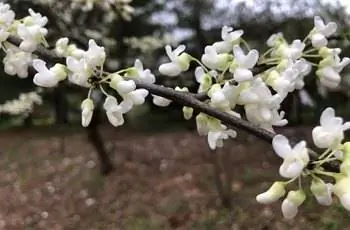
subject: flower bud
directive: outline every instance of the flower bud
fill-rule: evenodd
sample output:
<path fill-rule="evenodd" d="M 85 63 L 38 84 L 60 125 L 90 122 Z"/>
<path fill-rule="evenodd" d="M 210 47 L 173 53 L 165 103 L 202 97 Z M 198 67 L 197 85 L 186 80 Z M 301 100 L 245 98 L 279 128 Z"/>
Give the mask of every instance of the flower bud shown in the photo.
<path fill-rule="evenodd" d="M 175 89 L 175 91 L 184 92 L 189 92 L 187 87 L 182 87 L 182 88 L 178 86 L 176 86 Z"/>
<path fill-rule="evenodd" d="M 123 80 L 119 81 L 116 85 L 116 89 L 118 93 L 123 95 L 124 94 L 130 93 L 131 92 L 135 90 L 136 89 L 136 85 L 134 81 L 132 80 Z"/>
<path fill-rule="evenodd" d="M 188 70 L 190 65 L 191 57 L 190 55 L 186 53 L 182 53 L 178 58 L 178 59 L 180 66 L 180 67 L 182 71 L 186 71 Z"/>
<path fill-rule="evenodd" d="M 278 71 L 274 70 L 273 70 L 268 74 L 267 78 L 266 83 L 271 86 L 273 86 L 275 81 L 279 78 L 280 78 L 280 75 Z"/>
<path fill-rule="evenodd" d="M 207 116 L 203 113 L 199 113 L 196 117 L 196 120 L 197 130 L 200 136 L 201 135 L 206 135 L 209 131 L 208 124 L 209 120 Z"/>
<path fill-rule="evenodd" d="M 60 57 L 63 57 L 67 55 L 68 54 L 67 50 L 68 52 L 68 47 L 69 39 L 67 37 L 63 37 L 63 38 L 58 39 L 55 46 L 55 50 L 56 54 Z"/>
<path fill-rule="evenodd" d="M 145 89 L 137 89 L 133 91 L 128 94 L 133 102 L 134 105 L 140 105 L 144 103 L 145 102 L 145 98 L 148 94 L 149 92 Z"/>
<path fill-rule="evenodd" d="M 260 203 L 264 204 L 268 204 L 272 203 L 276 201 L 283 196 L 284 196 L 285 192 L 285 183 L 280 181 L 276 181 L 278 182 L 274 182 L 273 184 L 267 191 L 256 196 L 256 200 Z"/>
<path fill-rule="evenodd" d="M 184 106 L 182 110 L 183 110 L 183 112 L 185 120 L 188 120 L 192 118 L 193 112 L 194 111 L 193 108 L 186 106 Z"/>
<path fill-rule="evenodd" d="M 119 92 L 117 93 L 124 94 L 128 93 L 136 89 L 136 85 L 134 81 L 132 80 L 125 81 L 119 74 L 113 74 L 109 76 L 111 80 L 109 84 L 111 88 L 112 88 Z"/>
<path fill-rule="evenodd" d="M 50 71 L 52 71 L 52 72 L 60 81 L 66 79 L 67 75 L 66 68 L 66 66 L 58 63 L 56 64 L 51 68 L 50 67 Z"/>
<path fill-rule="evenodd" d="M 210 75 L 206 74 L 203 76 L 202 83 L 201 81 L 199 92 L 207 92 L 210 88 L 212 85 L 212 77 Z"/>
<path fill-rule="evenodd" d="M 343 159 L 346 160 L 348 158 L 350 158 L 350 142 L 346 142 L 343 144 L 342 145 L 340 150 L 343 152 Z"/>
<path fill-rule="evenodd" d="M 311 183 L 311 187 L 310 188 L 312 193 L 313 193 L 317 200 L 319 204 L 328 206 L 331 205 L 332 201 L 331 193 L 332 185 L 333 184 L 326 184 L 323 180 L 319 179 L 313 179 Z"/>
<path fill-rule="evenodd" d="M 339 178 L 336 178 L 336 183 L 333 188 L 333 192 L 339 199 L 344 208 L 350 211 L 350 178 L 345 176 L 343 176 Z"/>
<path fill-rule="evenodd" d="M 311 40 L 313 47 L 318 48 L 320 48 L 326 46 L 328 42 L 325 36 L 319 33 L 315 33 L 317 34 L 312 35 Z"/>
<path fill-rule="evenodd" d="M 169 105 L 171 102 L 171 100 L 167 99 L 166 98 L 155 95 L 151 95 L 153 96 L 153 104 L 154 104 L 158 106 L 163 107 L 169 106 Z"/>
<path fill-rule="evenodd" d="M 293 219 L 296 215 L 298 211 L 298 207 L 305 201 L 306 197 L 305 193 L 301 190 L 296 190 L 298 191 L 290 191 L 287 196 L 285 200 L 282 203 L 281 207 L 284 218 L 289 219 Z"/>
<path fill-rule="evenodd" d="M 89 98 L 88 98 L 84 100 L 81 105 L 82 115 L 82 125 L 83 127 L 87 127 L 90 123 L 92 118 L 94 108 L 94 104 L 92 100 Z"/>

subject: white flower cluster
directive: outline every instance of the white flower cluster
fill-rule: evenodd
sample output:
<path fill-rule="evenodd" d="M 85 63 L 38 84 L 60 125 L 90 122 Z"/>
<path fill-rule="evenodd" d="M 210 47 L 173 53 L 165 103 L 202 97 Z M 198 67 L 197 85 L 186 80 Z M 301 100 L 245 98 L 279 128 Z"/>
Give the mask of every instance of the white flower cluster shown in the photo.
<path fill-rule="evenodd" d="M 28 77 L 28 67 L 32 61 L 32 52 L 36 50 L 38 44 L 46 44 L 44 36 L 45 37 L 48 31 L 44 26 L 48 23 L 48 19 L 40 14 L 35 12 L 31 9 L 28 9 L 30 15 L 20 20 L 15 20 L 15 13 L 11 10 L 9 5 L 0 2 L 0 42 L 2 47 L 6 54 L 3 60 L 5 72 L 10 75 L 17 75 L 22 78 Z M 20 38 L 22 41 L 18 47 L 8 43 L 6 41 L 10 35 Z"/>
<path fill-rule="evenodd" d="M 336 23 L 332 22 L 325 24 L 320 17 L 315 17 L 314 21 L 315 25 L 314 29 L 310 32 L 309 37 L 311 41 L 313 46 L 318 52 L 318 53 L 322 58 L 318 65 L 318 69 L 316 74 L 319 78 L 322 85 L 329 88 L 334 88 L 338 87 L 340 82 L 341 82 L 341 78 L 339 74 L 343 69 L 346 66 L 350 63 L 350 59 L 346 57 L 342 59 L 339 56 L 341 49 L 337 48 L 328 48 L 327 46 L 328 42 L 327 38 L 335 34 L 337 27 Z"/>
<path fill-rule="evenodd" d="M 149 69 L 144 69 L 142 62 L 136 59 L 135 66 L 127 71 L 122 71 L 111 74 L 103 72 L 103 67 L 106 57 L 105 48 L 97 45 L 93 38 L 89 40 L 88 48 L 86 51 L 78 48 L 73 44 L 69 44 L 68 38 L 61 38 L 56 42 L 55 51 L 58 57 L 66 57 L 66 65 L 58 63 L 49 68 L 44 60 L 33 58 L 32 52 L 36 50 L 38 44 L 46 44 L 44 37 L 48 32 L 44 27 L 48 20 L 40 14 L 29 9 L 30 15 L 20 20 L 15 20 L 15 15 L 8 4 L 0 3 L 0 36 L 3 48 L 6 53 L 4 60 L 3 58 L 5 72 L 11 75 L 17 74 L 20 77 L 28 77 L 28 66 L 32 65 L 37 72 L 33 78 L 33 82 L 40 87 L 54 87 L 61 81 L 67 79 L 71 82 L 80 86 L 92 88 L 99 86 L 106 95 L 106 100 L 104 106 L 108 118 L 113 126 L 118 126 L 124 123 L 122 114 L 131 110 L 133 106 L 143 104 L 148 93 L 146 89 L 136 89 L 136 84 L 133 79 L 137 79 L 141 82 L 151 83 L 155 83 L 155 78 Z M 82 123 L 84 127 L 88 126 L 91 120 L 94 105 L 90 96 L 81 105 L 82 111 Z M 115 90 L 124 100 L 119 104 L 116 98 L 103 91 L 102 84 L 109 83 L 110 88 Z M 6 41 L 9 35 L 19 37 L 22 41 L 18 47 Z M 6 108 L 11 107 L 15 111 L 19 110 L 20 105 L 17 101 L 6 105 Z M 114 1 L 107 4 L 127 4 L 131 1 Z M 131 79 L 125 81 L 123 77 Z M 125 73 L 124 77 L 119 74 Z"/>
<path fill-rule="evenodd" d="M 163 47 L 164 45 L 169 43 L 170 39 L 170 37 L 166 35 L 162 37 L 154 36 L 132 37 L 125 38 L 124 41 L 130 48 L 134 49 L 138 49 L 143 53 L 145 53 L 153 51 Z"/>
<path fill-rule="evenodd" d="M 12 115 L 23 115 L 24 117 L 31 113 L 35 105 L 41 105 L 42 103 L 42 99 L 40 95 L 35 91 L 27 93 L 21 93 L 18 98 L 11 100 L 6 101 L 5 103 L 0 105 L 0 113 L 2 113 Z"/>
<path fill-rule="evenodd" d="M 127 113 L 136 105 L 140 105 L 145 102 L 145 98 L 148 94 L 148 91 L 144 89 L 136 89 L 136 84 L 134 80 L 151 84 L 155 82 L 155 77 L 149 69 L 144 69 L 141 61 L 136 59 L 134 67 L 113 73 L 107 73 L 103 71 L 103 67 L 106 57 L 104 47 L 98 46 L 92 38 L 89 42 L 89 47 L 87 51 L 76 48 L 72 43 L 70 46 L 67 38 L 62 38 L 57 41 L 55 51 L 58 56 L 66 57 L 66 66 L 60 66 L 59 71 L 55 71 L 55 66 L 48 70 L 46 67 L 44 72 L 37 68 L 38 73 L 42 78 L 42 83 L 49 79 L 55 79 L 56 83 L 64 78 L 68 73 L 68 80 L 80 86 L 93 88 L 99 86 L 106 97 L 104 106 L 108 119 L 112 125 L 116 127 L 124 124 L 123 114 Z M 84 127 L 88 126 L 92 118 L 94 107 L 93 101 L 89 96 L 81 103 L 82 115 L 82 124 Z M 119 94 L 123 99 L 119 104 L 116 97 L 112 96 L 103 89 L 103 84 L 108 84 L 109 87 Z M 50 87 L 54 85 L 46 85 L 46 87 Z"/>
<path fill-rule="evenodd" d="M 94 7 L 96 5 L 108 11 L 113 9 L 117 10 L 120 15 L 121 15 L 123 19 L 127 20 L 131 20 L 131 16 L 134 11 L 134 8 L 129 4 L 133 1 L 131 0 L 73 0 L 71 3 L 71 7 L 75 9 L 79 8 L 84 11 L 91 11 Z"/>
<path fill-rule="evenodd" d="M 256 197 L 257 201 L 264 204 L 268 204 L 276 201 L 285 195 L 285 186 L 298 178 L 301 182 L 301 177 L 311 176 L 312 178 L 310 189 L 319 204 L 328 206 L 333 202 L 332 194 L 336 195 L 339 199 L 341 203 L 350 212 L 350 142 L 342 143 L 344 139 L 344 131 L 350 129 L 350 122 L 343 123 L 343 119 L 335 116 L 335 112 L 332 108 L 328 108 L 323 111 L 320 120 L 320 125 L 314 128 L 312 132 L 313 141 L 316 146 L 321 149 L 327 149 L 320 156 L 318 160 L 314 161 L 311 168 L 306 168 L 310 161 L 308 151 L 305 141 L 301 141 L 292 148 L 287 138 L 282 135 L 276 135 L 272 142 L 273 148 L 277 155 L 284 160 L 279 170 L 281 176 L 290 180 L 285 182 L 281 181 L 276 182 L 265 192 Z M 294 191 L 290 191 L 285 199 L 282 203 L 282 212 L 285 218 L 290 219 L 294 218 L 298 211 L 298 207 L 306 200 L 306 195 L 302 187 L 300 181 L 298 190 Z M 333 173 L 325 172 L 321 167 L 322 164 L 330 162 L 336 160 L 341 160 L 341 164 L 340 173 Z M 319 176 L 326 176 L 335 178 L 335 184 L 327 183 Z"/>
<path fill-rule="evenodd" d="M 199 86 L 198 93 L 206 93 L 209 98 L 208 104 L 216 109 L 238 116 L 234 111 L 236 105 L 244 106 L 245 116 L 249 122 L 268 130 L 273 131 L 273 126 L 283 126 L 287 124 L 283 111 L 279 111 L 281 104 L 288 94 L 296 90 L 301 90 L 304 86 L 304 78 L 310 73 L 313 64 L 318 66 L 317 72 L 321 83 L 328 87 L 337 86 L 340 81 L 339 72 L 350 62 L 349 58 L 340 59 L 338 55 L 341 52 L 339 48 L 331 49 L 326 47 L 328 37 L 335 33 L 336 25 L 332 22 L 325 25 L 319 17 L 315 17 L 315 26 L 304 41 L 294 40 L 290 44 L 286 41 L 281 33 L 275 34 L 268 39 L 267 44 L 270 48 L 261 56 L 256 49 L 250 49 L 242 38 L 243 31 L 224 26 L 221 33 L 222 40 L 206 47 L 200 61 L 192 57 L 185 52 L 185 46 L 181 45 L 172 51 L 171 46 L 166 46 L 166 52 L 170 59 L 169 63 L 162 64 L 159 68 L 160 73 L 172 77 L 177 76 L 181 73 L 188 70 L 192 61 L 201 64 L 196 69 L 194 74 Z M 198 130 L 209 130 L 205 132 L 198 132 L 206 135 L 210 131 L 221 132 L 221 135 L 208 135 L 208 143 L 214 143 L 217 137 L 225 139 L 232 135 L 226 135 L 227 128 L 218 121 L 219 125 L 208 125 L 209 122 L 198 122 L 203 120 L 204 116 L 197 119 Z M 258 74 L 254 74 L 254 68 L 264 68 L 265 70 Z M 320 61 L 317 65 L 308 59 L 317 57 Z M 314 47 L 305 51 L 309 40 Z M 210 144 L 211 149 L 216 149 L 216 145 Z M 245 50 L 241 45 L 246 45 Z M 205 124 L 206 128 L 200 127 Z"/>

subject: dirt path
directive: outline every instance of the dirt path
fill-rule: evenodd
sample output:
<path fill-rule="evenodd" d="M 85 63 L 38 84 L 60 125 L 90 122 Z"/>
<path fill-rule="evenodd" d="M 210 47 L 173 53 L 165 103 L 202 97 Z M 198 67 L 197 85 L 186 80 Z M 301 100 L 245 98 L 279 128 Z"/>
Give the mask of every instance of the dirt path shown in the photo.
<path fill-rule="evenodd" d="M 209 161 L 204 157 L 214 153 L 209 151 L 205 139 L 192 132 L 160 133 L 155 134 L 139 134 L 106 130 L 104 134 L 108 140 L 109 149 L 114 143 L 116 151 L 111 154 L 116 165 L 116 171 L 104 179 L 99 175 L 97 158 L 85 136 L 81 134 L 75 134 L 65 137 L 65 153 L 60 152 L 60 138 L 29 132 L 1 133 L 0 138 L 1 153 L 0 158 L 0 229 L 73 229 L 118 229 L 122 230 L 193 229 L 345 229 L 347 213 L 336 205 L 331 210 L 314 205 L 314 199 L 304 206 L 296 221 L 286 222 L 281 220 L 280 203 L 270 206 L 259 205 L 255 201 L 255 196 L 267 188 L 274 179 L 278 179 L 277 170 L 280 161 L 271 151 L 268 145 L 254 139 L 230 142 L 223 151 L 231 152 L 232 156 L 230 172 L 235 176 L 232 186 L 235 202 L 234 211 L 231 213 L 221 208 L 216 192 Z"/>

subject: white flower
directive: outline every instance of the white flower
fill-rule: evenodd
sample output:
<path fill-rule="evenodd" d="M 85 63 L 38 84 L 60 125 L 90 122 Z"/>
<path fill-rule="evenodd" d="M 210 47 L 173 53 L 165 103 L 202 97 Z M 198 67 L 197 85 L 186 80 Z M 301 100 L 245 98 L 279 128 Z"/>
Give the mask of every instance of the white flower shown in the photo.
<path fill-rule="evenodd" d="M 10 34 L 10 33 L 5 30 L 6 29 L 0 28 L 0 44 L 5 41 L 6 41 Z"/>
<path fill-rule="evenodd" d="M 320 119 L 320 126 L 315 127 L 312 132 L 313 141 L 317 147 L 322 148 L 330 148 L 334 149 L 340 144 L 344 137 L 344 131 L 350 129 L 350 122 L 343 123 L 343 118 L 335 116 L 335 112 L 333 108 L 326 108 L 322 113 Z"/>
<path fill-rule="evenodd" d="M 211 69 L 218 70 L 224 70 L 227 66 L 230 60 L 230 56 L 227 54 L 226 53 L 220 54 L 217 53 L 215 48 L 212 46 L 206 46 L 205 49 L 205 53 L 202 55 L 201 60 L 203 63 L 205 65 Z"/>
<path fill-rule="evenodd" d="M 280 32 L 278 33 L 272 34 L 268 39 L 266 43 L 269 47 L 279 46 L 281 43 L 285 43 L 284 42 L 283 34 Z"/>
<path fill-rule="evenodd" d="M 281 207 L 284 218 L 289 219 L 293 219 L 296 215 L 298 211 L 298 207 L 305 201 L 306 197 L 305 193 L 301 190 L 297 190 L 299 191 L 290 191 L 287 196 L 285 200 L 282 203 Z"/>
<path fill-rule="evenodd" d="M 333 68 L 329 67 L 325 67 L 320 69 L 315 73 L 320 77 L 320 83 L 324 86 L 332 89 L 338 87 L 341 81 L 341 78 L 338 72 L 336 72 Z"/>
<path fill-rule="evenodd" d="M 299 96 L 301 104 L 311 107 L 315 107 L 315 102 L 310 95 L 306 90 L 302 89 L 303 90 L 299 90 Z"/>
<path fill-rule="evenodd" d="M 106 114 L 109 121 L 112 125 L 116 127 L 120 126 L 124 124 L 123 111 L 122 107 L 118 104 L 118 102 L 116 98 L 112 96 L 107 96 L 104 103 L 103 107 L 106 111 Z"/>
<path fill-rule="evenodd" d="M 70 78 L 68 78 L 72 83 L 85 87 L 89 87 L 88 79 L 91 75 L 91 71 L 85 64 L 85 63 L 84 59 L 77 59 L 73 57 L 69 56 L 68 56 L 66 60 L 66 64 L 68 69 L 71 71 L 68 76 Z"/>
<path fill-rule="evenodd" d="M 92 100 L 89 98 L 88 98 L 84 100 L 81 105 L 82 115 L 82 125 L 83 127 L 87 127 L 90 123 L 92 118 L 94 108 L 94 104 Z"/>
<path fill-rule="evenodd" d="M 189 69 L 189 65 L 191 60 L 189 55 L 188 54 L 184 52 L 186 47 L 183 45 L 179 45 L 173 52 L 171 48 L 168 44 L 165 48 L 166 52 L 168 56 L 171 61 L 170 63 L 161 64 L 159 67 L 159 72 L 162 74 L 172 77 L 179 75 L 181 72 L 186 71 Z"/>
<path fill-rule="evenodd" d="M 42 17 L 40 13 L 36 13 L 31 9 L 29 9 L 30 16 L 25 17 L 22 24 L 21 22 L 17 27 L 17 35 L 23 40 L 20 45 L 19 48 L 26 52 L 32 52 L 36 49 L 37 45 L 37 44 L 41 43 L 48 32 L 46 28 L 43 28 L 49 20 L 45 17 Z"/>
<path fill-rule="evenodd" d="M 273 46 L 274 48 L 271 53 L 271 57 L 278 58 L 282 60 L 296 61 L 297 59 L 301 58 L 302 54 L 303 51 L 305 47 L 305 43 L 300 40 L 295 40 L 290 44 L 288 44 L 282 37 L 280 38 L 276 38 L 277 40 L 275 45 Z"/>
<path fill-rule="evenodd" d="M 274 183 L 267 191 L 256 196 L 257 203 L 258 202 L 264 204 L 268 204 L 272 203 L 276 201 L 280 198 L 285 195 L 285 184 L 284 182 L 276 181 L 278 182 L 274 182 Z"/>
<path fill-rule="evenodd" d="M 291 45 L 289 45 L 285 50 L 284 49 L 283 56 L 289 59 L 294 60 L 299 59 L 302 55 L 302 53 L 306 45 L 300 40 L 294 40 Z"/>
<path fill-rule="evenodd" d="M 319 179 L 313 179 L 311 183 L 311 185 L 310 189 L 316 198 L 318 203 L 322 205 L 328 206 L 332 204 L 332 189 L 333 185 L 329 183 L 326 184 L 323 180 Z"/>
<path fill-rule="evenodd" d="M 208 134 L 208 141 L 209 147 L 213 150 L 215 150 L 218 146 L 219 148 L 223 147 L 223 140 L 230 138 L 228 137 L 235 138 L 237 135 L 236 131 L 232 130 L 226 130 L 226 126 L 222 125 L 222 130 L 209 131 Z"/>
<path fill-rule="evenodd" d="M 272 86 L 273 89 L 280 94 L 287 93 L 291 92 L 295 90 L 295 83 L 294 83 L 297 78 L 299 73 L 296 69 L 292 68 L 287 69 L 281 73 L 280 73 L 276 70 L 272 70 L 269 74 L 267 79 L 267 83 Z"/>
<path fill-rule="evenodd" d="M 350 175 L 350 158 L 346 158 L 345 160 L 344 158 L 340 166 L 340 172 L 344 174 L 345 175 Z"/>
<path fill-rule="evenodd" d="M 92 69 L 97 67 L 98 66 L 102 66 L 105 60 L 106 56 L 105 50 L 104 47 L 98 46 L 94 40 L 92 39 L 90 39 L 88 45 L 89 43 L 89 47 L 87 51 L 85 52 L 84 57 L 87 66 L 88 65 Z"/>
<path fill-rule="evenodd" d="M 140 80 L 140 82 L 152 84 L 155 83 L 156 80 L 154 75 L 153 75 L 149 69 L 144 69 L 143 66 L 142 62 L 138 59 L 136 59 L 134 65 L 134 69 L 127 73 L 126 76 L 127 77 L 136 78 Z"/>
<path fill-rule="evenodd" d="M 236 105 L 240 94 L 243 88 L 239 85 L 231 85 L 230 82 L 227 81 L 222 88 L 222 91 L 224 94 L 229 103 L 229 107 L 230 109 L 234 109 Z M 225 112 L 228 112 L 233 110 L 229 110 Z"/>
<path fill-rule="evenodd" d="M 85 51 L 81 49 L 77 48 L 78 47 L 74 44 L 70 44 L 69 46 L 68 44 L 67 50 L 65 56 L 70 56 L 76 59 L 83 59 L 84 55 L 85 55 Z"/>
<path fill-rule="evenodd" d="M 151 95 L 153 96 L 153 104 L 154 104 L 161 107 L 165 107 L 170 105 L 171 101 L 172 100 L 166 99 L 166 98 L 155 95 Z"/>
<path fill-rule="evenodd" d="M 208 92 L 208 96 L 210 97 L 211 101 L 212 102 L 210 102 L 213 107 L 220 108 L 225 108 L 229 107 L 229 101 L 228 101 L 224 92 L 220 85 L 221 84 L 216 84 L 212 86 Z"/>
<path fill-rule="evenodd" d="M 311 40 L 313 47 L 318 48 L 322 47 L 327 45 L 328 42 L 327 37 L 328 37 L 335 33 L 337 29 L 337 24 L 334 22 L 330 22 L 325 25 L 323 21 L 319 16 L 315 16 L 314 19 L 314 28 L 310 33 Z"/>
<path fill-rule="evenodd" d="M 52 68 L 48 69 L 45 62 L 39 59 L 34 59 L 32 64 L 34 69 L 39 73 L 36 73 L 33 79 L 33 82 L 37 85 L 43 87 L 53 87 L 57 85 L 59 81 L 63 80 L 65 79 L 67 75 L 65 71 L 65 66 L 61 64 L 55 64 Z"/>
<path fill-rule="evenodd" d="M 221 121 L 215 118 L 209 116 L 203 113 L 199 113 L 196 117 L 196 120 L 197 130 L 200 136 L 206 135 L 210 132 L 208 131 L 215 131 L 224 130 L 226 126 L 222 126 Z"/>
<path fill-rule="evenodd" d="M 68 47 L 69 39 L 66 37 L 62 37 L 64 38 L 61 38 L 56 41 L 55 48 L 55 52 L 59 57 L 63 57 L 68 55 Z"/>
<path fill-rule="evenodd" d="M 244 32 L 242 31 L 244 30 L 235 30 L 234 32 L 232 27 L 224 26 L 222 28 L 221 36 L 223 41 L 217 42 L 214 43 L 213 46 L 216 50 L 217 53 L 227 53 L 232 51 L 233 45 L 238 44 L 240 41 L 240 39 Z"/>
<path fill-rule="evenodd" d="M 233 74 L 234 80 L 238 82 L 248 81 L 253 79 L 253 75 L 250 69 L 254 67 L 258 61 L 259 55 L 258 51 L 254 49 L 255 50 L 250 50 L 248 54 L 246 56 L 240 46 L 236 45 L 233 48 L 233 49 L 235 60 L 233 66 L 232 64 L 230 70 Z"/>
<path fill-rule="evenodd" d="M 339 48 L 329 48 L 325 46 L 318 49 L 318 51 L 319 55 L 323 58 L 331 57 L 335 57 L 339 56 L 340 52 L 341 54 L 341 49 Z"/>
<path fill-rule="evenodd" d="M 136 85 L 134 81 L 132 80 L 121 80 L 116 86 L 116 91 L 117 89 L 118 93 L 122 94 L 126 94 L 131 92 L 135 90 L 136 89 Z"/>
<path fill-rule="evenodd" d="M 288 122 L 284 117 L 285 114 L 284 111 L 278 112 L 277 109 L 271 109 L 263 105 L 257 104 L 249 104 L 244 106 L 245 112 L 246 112 L 247 120 L 256 125 L 258 125 L 262 128 L 267 130 L 274 133 L 273 126 L 284 126 L 289 123 Z"/>
<path fill-rule="evenodd" d="M 287 138 L 279 134 L 274 137 L 272 143 L 273 148 L 277 155 L 281 157 L 284 161 L 280 167 L 279 172 L 282 177 L 289 178 L 294 178 L 300 176 L 303 170 L 307 165 L 309 161 L 308 151 L 306 147 L 306 142 L 302 141 L 295 145 L 293 149 L 291 147 L 289 142 Z"/>
<path fill-rule="evenodd" d="M 145 98 L 148 94 L 148 91 L 144 89 L 137 89 L 126 94 L 124 94 L 120 95 L 122 96 L 124 100 L 120 103 L 121 108 L 122 106 L 123 113 L 125 113 L 129 111 L 133 108 L 134 105 L 140 105 L 144 103 L 145 102 Z"/>
<path fill-rule="evenodd" d="M 277 108 L 278 110 L 283 99 L 283 97 L 278 94 L 272 95 L 271 92 L 267 86 L 260 78 L 256 78 L 256 79 L 240 92 L 237 102 L 244 106 L 246 113 L 247 119 L 254 124 L 259 125 L 264 128 L 272 131 L 272 125 L 278 126 L 282 126 L 287 124 L 287 120 L 282 118 L 284 117 L 284 112 L 278 113 Z"/>
<path fill-rule="evenodd" d="M 14 21 L 15 17 L 15 13 L 10 9 L 10 5 L 9 4 L 5 4 L 2 2 L 0 2 L 0 28 L 6 28 L 10 26 Z"/>
<path fill-rule="evenodd" d="M 195 70 L 195 77 L 197 82 L 200 83 L 199 90 L 198 88 L 198 93 L 205 92 L 207 92 L 210 88 L 212 85 L 212 77 L 216 77 L 217 76 L 217 72 L 215 71 L 211 71 L 207 74 L 205 73 L 203 68 L 201 67 L 197 67 Z"/>
<path fill-rule="evenodd" d="M 137 89 L 127 94 L 128 97 L 132 100 L 134 105 L 140 105 L 144 103 L 145 102 L 145 98 L 148 94 L 148 91 L 145 89 Z"/>
<path fill-rule="evenodd" d="M 280 100 L 280 96 L 277 94 L 273 95 L 265 83 L 261 78 L 255 78 L 254 81 L 246 85 L 246 87 L 241 91 L 237 102 L 243 105 L 250 104 L 264 104 L 268 107 L 274 108 L 278 108 L 279 106 Z"/>
<path fill-rule="evenodd" d="M 6 55 L 4 59 L 3 58 L 4 68 L 5 72 L 10 75 L 16 75 L 21 78 L 26 78 L 28 75 L 28 67 L 30 63 L 31 65 L 32 59 L 31 54 L 29 53 L 24 52 L 19 49 L 15 47 L 12 47 L 7 49 Z"/>
<path fill-rule="evenodd" d="M 342 176 L 344 177 L 336 178 L 336 182 L 334 186 L 333 187 L 333 192 L 339 199 L 341 203 L 346 210 L 350 211 L 350 178 L 346 176 Z"/>
<path fill-rule="evenodd" d="M 343 69 L 344 67 L 350 63 L 350 58 L 345 57 L 341 60 L 339 56 L 337 55 L 332 55 L 325 58 L 320 62 L 318 70 L 317 69 L 316 74 L 320 79 L 320 83 L 324 86 L 328 87 L 329 88 L 336 88 L 339 84 L 341 82 L 341 78 L 339 74 Z"/>
<path fill-rule="evenodd" d="M 135 90 L 136 89 L 136 85 L 134 81 L 132 80 L 124 80 L 121 76 L 117 74 L 113 74 L 111 77 L 110 86 L 111 88 L 115 89 L 118 93 L 122 95 L 127 94 Z"/>
<path fill-rule="evenodd" d="M 48 20 L 49 19 L 45 16 L 43 16 L 39 13 L 34 12 L 31 8 L 27 10 L 29 11 L 27 12 L 31 15 L 24 18 L 24 24 L 29 25 L 37 25 L 41 27 L 43 27 L 47 24 Z"/>
<path fill-rule="evenodd" d="M 196 125 L 198 134 L 202 136 L 207 135 L 209 131 L 209 124 L 208 126 L 209 120 L 207 115 L 203 113 L 199 113 L 196 117 Z"/>
<path fill-rule="evenodd" d="M 277 92 L 282 95 L 287 93 L 292 92 L 296 89 L 302 89 L 304 86 L 304 78 L 311 70 L 311 64 L 304 59 L 300 59 L 296 61 L 290 61 L 292 60 L 287 61 L 285 68 L 282 70 L 273 70 L 269 72 L 266 82 Z"/>

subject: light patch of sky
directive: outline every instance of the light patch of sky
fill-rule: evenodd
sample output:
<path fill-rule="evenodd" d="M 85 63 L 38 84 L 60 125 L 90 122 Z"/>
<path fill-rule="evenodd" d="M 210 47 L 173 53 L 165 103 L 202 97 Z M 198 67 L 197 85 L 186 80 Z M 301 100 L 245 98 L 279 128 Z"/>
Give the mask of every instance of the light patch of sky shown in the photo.
<path fill-rule="evenodd" d="M 341 3 L 343 7 L 345 7 L 346 12 L 349 14 L 350 14 L 350 0 L 340 0 L 340 4 Z"/>
<path fill-rule="evenodd" d="M 305 0 L 305 5 L 294 4 L 296 0 L 270 0 L 271 6 L 270 4 L 271 10 L 277 18 L 282 17 L 295 15 L 297 13 L 301 12 L 305 15 L 311 17 L 317 13 L 317 9 L 312 8 L 307 5 L 311 5 L 317 1 L 321 1 L 321 3 L 336 6 L 340 3 L 347 11 L 350 15 L 350 0 Z M 172 36 L 175 43 L 182 40 L 193 36 L 193 31 L 187 29 L 181 28 L 177 28 L 176 25 L 178 21 L 177 15 L 171 10 L 175 7 L 181 7 L 181 1 L 171 1 L 157 0 L 159 1 L 163 1 L 166 6 L 166 10 L 152 15 L 151 17 L 151 21 L 157 24 L 159 23 L 172 29 Z M 215 0 L 215 8 L 219 10 L 225 10 L 227 9 L 233 12 L 237 5 L 244 3 L 247 8 L 253 13 L 258 14 L 262 12 L 266 7 L 268 1 L 262 0 Z M 213 20 L 209 14 L 205 19 L 204 17 L 203 29 L 209 29 L 213 27 L 217 27 L 218 20 Z"/>

